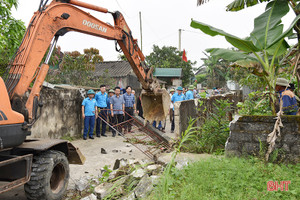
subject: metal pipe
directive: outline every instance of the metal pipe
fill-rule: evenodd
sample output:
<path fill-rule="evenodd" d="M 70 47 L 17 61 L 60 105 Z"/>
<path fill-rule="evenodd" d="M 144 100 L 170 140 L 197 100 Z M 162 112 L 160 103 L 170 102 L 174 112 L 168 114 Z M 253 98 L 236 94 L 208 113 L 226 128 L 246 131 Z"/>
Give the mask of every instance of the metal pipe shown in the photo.
<path fill-rule="evenodd" d="M 179 51 L 181 51 L 181 35 L 182 29 L 179 29 Z"/>
<path fill-rule="evenodd" d="M 142 21 L 141 12 L 139 12 L 140 26 L 140 34 L 141 42 L 140 40 L 141 46 L 141 51 L 143 51 L 142 38 Z"/>
<path fill-rule="evenodd" d="M 44 63 L 47 64 L 48 64 L 54 49 L 57 43 L 58 39 L 58 37 L 60 36 L 56 35 L 52 44 L 51 45 L 48 53 Z"/>
<path fill-rule="evenodd" d="M 75 5 L 86 8 L 97 11 L 105 13 L 108 13 L 108 9 L 94 5 L 83 2 L 76 0 L 69 0 L 69 3 Z"/>

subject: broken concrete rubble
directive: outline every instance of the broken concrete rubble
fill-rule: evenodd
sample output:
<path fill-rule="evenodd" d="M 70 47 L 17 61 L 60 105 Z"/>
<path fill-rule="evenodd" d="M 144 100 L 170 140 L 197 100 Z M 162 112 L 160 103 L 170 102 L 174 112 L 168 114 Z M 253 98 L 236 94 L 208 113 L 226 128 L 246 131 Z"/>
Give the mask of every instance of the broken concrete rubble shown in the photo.
<path fill-rule="evenodd" d="M 105 196 L 109 193 L 109 189 L 111 188 L 113 184 L 111 183 L 103 183 L 99 185 L 94 188 L 94 192 L 96 195 L 98 199 L 102 199 L 106 197 Z"/>
<path fill-rule="evenodd" d="M 133 158 L 131 159 L 116 159 L 113 168 L 114 170 L 108 174 L 106 174 L 107 178 L 106 177 L 107 182 L 99 184 L 95 181 L 93 181 L 94 187 L 93 195 L 89 195 L 82 200 L 95 200 L 91 198 L 103 199 L 113 197 L 113 199 L 119 199 L 128 200 L 141 199 L 147 197 L 152 191 L 154 186 L 158 184 L 160 176 L 156 174 L 162 173 L 163 166 L 154 163 L 148 160 L 144 160 L 138 161 Z M 85 177 L 84 179 L 79 181 L 79 186 L 76 187 L 81 193 L 84 187 L 87 190 L 89 183 Z M 101 171 L 103 173 L 108 171 L 103 168 Z"/>
<path fill-rule="evenodd" d="M 97 198 L 94 194 L 90 194 L 90 195 L 81 199 L 82 200 L 97 200 Z"/>
<path fill-rule="evenodd" d="M 138 169 L 137 169 L 130 174 L 132 176 L 135 178 L 142 178 L 146 173 L 144 169 L 140 168 Z"/>
<path fill-rule="evenodd" d="M 161 176 L 159 175 L 152 175 L 151 177 L 150 175 L 151 182 L 152 180 L 152 185 L 156 186 L 157 184 L 158 186 L 159 181 Z"/>
<path fill-rule="evenodd" d="M 149 195 L 153 188 L 152 180 L 151 180 L 147 174 L 143 176 L 143 177 L 136 187 L 134 191 L 135 194 L 138 199 L 140 199 L 144 198 Z"/>
<path fill-rule="evenodd" d="M 88 187 L 89 183 L 88 179 L 87 177 L 83 177 L 78 180 L 75 180 L 75 189 L 81 192 L 82 191 L 86 189 Z"/>

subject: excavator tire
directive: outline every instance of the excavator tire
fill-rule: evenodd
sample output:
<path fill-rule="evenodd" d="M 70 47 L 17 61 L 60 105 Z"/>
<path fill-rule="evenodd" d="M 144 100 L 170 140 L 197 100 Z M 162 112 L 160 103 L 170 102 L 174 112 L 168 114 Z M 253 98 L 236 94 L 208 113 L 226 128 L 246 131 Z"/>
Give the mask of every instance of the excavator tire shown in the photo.
<path fill-rule="evenodd" d="M 67 159 L 64 153 L 59 151 L 49 150 L 38 155 L 34 156 L 33 160 L 31 176 L 30 181 L 25 184 L 24 187 L 27 198 L 31 200 L 61 200 L 64 196 L 67 190 L 68 183 L 69 179 L 69 164 Z"/>

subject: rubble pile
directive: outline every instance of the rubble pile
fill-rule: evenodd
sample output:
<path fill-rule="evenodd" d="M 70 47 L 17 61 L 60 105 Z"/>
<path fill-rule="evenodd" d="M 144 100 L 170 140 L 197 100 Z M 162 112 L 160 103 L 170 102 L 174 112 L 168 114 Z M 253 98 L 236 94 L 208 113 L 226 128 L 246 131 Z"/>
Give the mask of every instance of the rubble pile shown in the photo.
<path fill-rule="evenodd" d="M 106 167 L 101 169 L 101 175 L 98 177 L 83 177 L 79 180 L 75 180 L 75 186 L 74 190 L 68 192 L 65 199 L 69 200 L 75 197 L 85 197 L 80 200 L 87 200 L 116 199 L 127 200 L 142 199 L 148 196 L 152 192 L 154 187 L 159 183 L 160 177 L 167 163 L 160 162 L 162 163 L 157 164 L 148 160 L 144 160 L 138 161 L 133 158 L 128 160 L 126 159 L 116 159 L 112 171 Z"/>

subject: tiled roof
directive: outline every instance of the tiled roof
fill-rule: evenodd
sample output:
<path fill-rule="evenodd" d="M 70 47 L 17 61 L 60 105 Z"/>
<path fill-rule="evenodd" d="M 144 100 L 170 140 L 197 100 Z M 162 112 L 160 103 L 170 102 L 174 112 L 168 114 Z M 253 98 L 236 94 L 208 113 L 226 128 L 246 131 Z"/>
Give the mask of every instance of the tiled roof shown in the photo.
<path fill-rule="evenodd" d="M 133 71 L 131 66 L 128 61 L 109 61 L 105 62 L 102 62 L 95 65 L 95 76 L 100 76 L 106 72 L 107 71 L 112 78 L 119 77 L 124 77 L 128 75 Z"/>
<path fill-rule="evenodd" d="M 182 68 L 155 68 L 155 72 L 154 70 L 153 76 L 158 77 L 182 77 Z"/>

